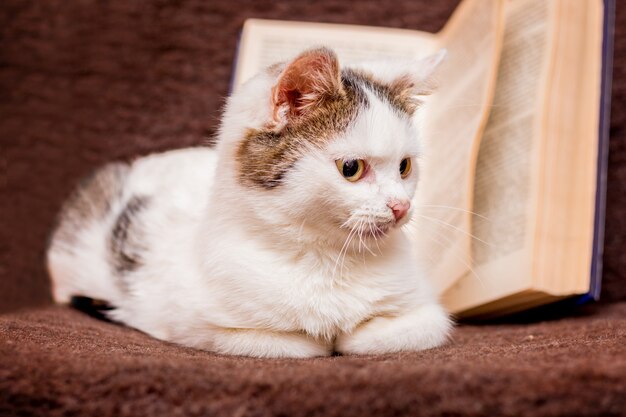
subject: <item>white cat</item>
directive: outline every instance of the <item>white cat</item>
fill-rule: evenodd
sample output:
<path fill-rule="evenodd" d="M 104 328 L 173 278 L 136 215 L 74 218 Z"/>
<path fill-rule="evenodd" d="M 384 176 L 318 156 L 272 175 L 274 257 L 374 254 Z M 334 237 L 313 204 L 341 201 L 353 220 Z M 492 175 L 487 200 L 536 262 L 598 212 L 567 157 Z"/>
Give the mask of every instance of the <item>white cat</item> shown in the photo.
<path fill-rule="evenodd" d="M 444 343 L 452 325 L 422 273 L 401 227 L 410 216 L 410 203 L 418 183 L 419 132 L 413 117 L 420 105 L 419 96 L 428 93 L 429 78 L 442 59 L 443 52 L 409 64 L 383 63 L 341 68 L 333 51 L 323 48 L 306 51 L 286 65 L 276 65 L 256 76 L 228 100 L 216 149 L 194 148 L 145 157 L 128 164 L 118 163 L 105 166 L 77 190 L 64 207 L 47 256 L 56 302 L 69 302 L 74 295 L 103 300 L 112 307 L 105 315 L 157 338 L 225 354 L 265 357 L 305 357 L 329 355 L 334 351 L 345 354 L 370 354 L 427 349 Z"/>

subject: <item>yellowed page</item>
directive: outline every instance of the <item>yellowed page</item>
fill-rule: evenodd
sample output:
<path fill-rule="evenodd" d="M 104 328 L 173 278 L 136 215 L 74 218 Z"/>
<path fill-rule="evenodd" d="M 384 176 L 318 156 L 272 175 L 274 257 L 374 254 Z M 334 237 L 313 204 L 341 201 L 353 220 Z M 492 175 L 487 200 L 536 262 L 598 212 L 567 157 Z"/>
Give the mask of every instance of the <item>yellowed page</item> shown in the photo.
<path fill-rule="evenodd" d="M 475 214 L 472 233 L 487 244 L 479 243 L 472 245 L 473 271 L 468 273 L 444 294 L 443 300 L 452 311 L 458 312 L 529 288 L 532 283 L 531 257 L 534 238 L 534 219 L 533 208 L 535 204 L 532 191 L 533 177 L 537 171 L 533 156 L 541 142 L 541 111 L 545 78 L 549 62 L 549 32 L 551 17 L 554 13 L 554 3 L 541 0 L 514 0 L 507 3 L 505 36 L 492 109 L 479 150 L 474 187 L 474 210 Z"/>
<path fill-rule="evenodd" d="M 558 295 L 584 293 L 588 291 L 591 268 L 595 207 L 602 51 L 603 2 L 599 0 L 587 0 L 584 5 L 566 0 L 554 0 L 559 22 L 553 34 L 553 54 L 558 57 L 550 66 L 545 94 L 545 110 L 542 124 L 544 139 L 537 157 L 542 159 L 537 181 L 538 202 L 533 263 L 533 275 L 536 285 Z"/>
<path fill-rule="evenodd" d="M 416 239 L 418 255 L 424 263 L 430 265 L 429 272 L 431 279 L 440 292 L 445 289 L 471 269 L 470 248 L 472 244 L 470 235 L 474 169 L 478 144 L 488 116 L 494 89 L 498 61 L 503 33 L 503 2 L 498 0 L 464 0 L 440 35 L 439 46 L 448 49 L 447 60 L 443 63 L 438 78 L 439 90 L 430 98 L 423 117 L 425 142 L 422 162 L 419 189 L 415 200 L 416 210 L 412 234 Z"/>
<path fill-rule="evenodd" d="M 245 23 L 242 33 L 233 87 L 235 91 L 241 84 L 249 79 L 262 69 L 274 63 L 288 60 L 307 48 L 318 46 L 328 46 L 335 50 L 341 62 L 345 63 L 368 60 L 389 58 L 394 59 L 407 59 L 423 57 L 436 51 L 435 35 L 425 32 L 398 29 L 348 25 L 249 19 Z"/>

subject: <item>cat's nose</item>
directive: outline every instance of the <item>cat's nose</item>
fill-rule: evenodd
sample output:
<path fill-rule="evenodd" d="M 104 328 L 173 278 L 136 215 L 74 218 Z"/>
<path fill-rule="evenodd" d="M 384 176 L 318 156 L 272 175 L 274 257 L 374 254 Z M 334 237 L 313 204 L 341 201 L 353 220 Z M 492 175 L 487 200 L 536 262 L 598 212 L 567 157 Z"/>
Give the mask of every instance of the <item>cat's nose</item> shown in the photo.
<path fill-rule="evenodd" d="M 395 218 L 396 222 L 401 220 L 407 213 L 410 207 L 410 202 L 406 200 L 391 200 L 386 204 L 392 211 Z"/>

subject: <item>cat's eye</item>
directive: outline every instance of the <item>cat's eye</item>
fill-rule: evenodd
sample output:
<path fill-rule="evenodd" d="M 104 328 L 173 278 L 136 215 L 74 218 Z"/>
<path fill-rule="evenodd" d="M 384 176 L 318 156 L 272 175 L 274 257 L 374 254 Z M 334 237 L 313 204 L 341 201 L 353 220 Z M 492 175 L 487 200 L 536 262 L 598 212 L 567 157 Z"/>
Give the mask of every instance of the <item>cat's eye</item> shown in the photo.
<path fill-rule="evenodd" d="M 361 159 L 343 160 L 339 159 L 341 160 L 336 160 L 336 164 L 337 168 L 344 178 L 351 182 L 354 182 L 358 180 L 363 176 L 365 169 L 365 162 Z"/>
<path fill-rule="evenodd" d="M 404 179 L 405 178 L 410 174 L 411 170 L 411 160 L 410 158 L 406 158 L 401 161 L 399 168 L 400 173 L 402 178 Z"/>

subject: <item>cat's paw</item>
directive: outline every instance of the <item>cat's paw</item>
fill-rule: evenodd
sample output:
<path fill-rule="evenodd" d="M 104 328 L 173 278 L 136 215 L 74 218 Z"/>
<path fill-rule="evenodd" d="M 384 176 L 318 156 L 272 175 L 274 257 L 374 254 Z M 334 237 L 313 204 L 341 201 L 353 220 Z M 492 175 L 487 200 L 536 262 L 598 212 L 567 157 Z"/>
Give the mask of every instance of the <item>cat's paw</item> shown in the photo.
<path fill-rule="evenodd" d="M 339 335 L 336 340 L 335 351 L 344 354 L 379 354 L 404 351 L 418 351 L 439 346 L 446 341 L 452 328 L 452 324 L 444 310 L 438 304 L 429 304 L 418 308 L 403 315 L 391 317 L 376 317 L 360 325 L 352 332 Z"/>

